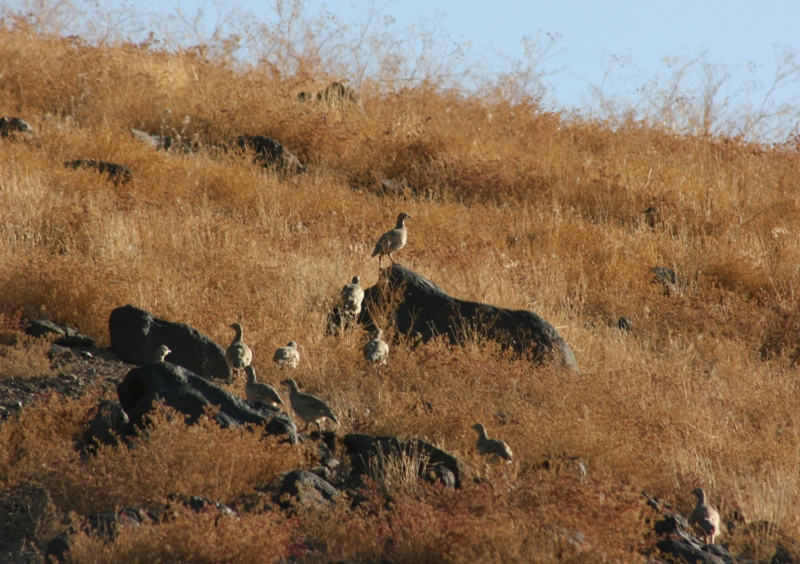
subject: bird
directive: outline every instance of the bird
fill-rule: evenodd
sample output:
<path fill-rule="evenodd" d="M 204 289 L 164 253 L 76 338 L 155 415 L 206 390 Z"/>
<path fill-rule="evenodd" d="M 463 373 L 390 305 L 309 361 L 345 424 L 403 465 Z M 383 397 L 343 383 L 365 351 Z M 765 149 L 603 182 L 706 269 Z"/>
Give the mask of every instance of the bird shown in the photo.
<path fill-rule="evenodd" d="M 360 276 L 354 276 L 349 284 L 344 285 L 341 292 L 341 301 L 340 310 L 343 317 L 350 321 L 354 321 L 360 313 L 362 308 L 362 302 L 364 298 L 364 291 L 360 284 Z"/>
<path fill-rule="evenodd" d="M 375 364 L 386 364 L 389 353 L 389 346 L 382 338 L 383 331 L 380 329 L 376 329 L 373 339 L 366 343 L 363 350 L 364 357 L 367 362 Z"/>
<path fill-rule="evenodd" d="M 166 356 L 173 352 L 165 345 L 160 345 L 157 350 L 154 357 L 154 362 L 165 362 Z"/>
<path fill-rule="evenodd" d="M 340 423 L 333 413 L 329 405 L 323 400 L 312 395 L 303 393 L 299 391 L 297 384 L 294 379 L 288 378 L 281 382 L 290 389 L 289 399 L 292 407 L 299 417 L 305 424 L 306 430 L 311 423 L 315 423 L 321 434 L 321 423 L 327 418 L 337 425 Z"/>
<path fill-rule="evenodd" d="M 403 212 L 398 215 L 396 227 L 380 236 L 371 256 L 379 255 L 379 271 L 381 266 L 382 257 L 387 254 L 393 265 L 394 263 L 392 253 L 396 252 L 403 248 L 407 241 L 407 230 L 404 221 L 413 217 L 408 214 Z"/>
<path fill-rule="evenodd" d="M 285 405 L 282 399 L 276 390 L 271 386 L 265 383 L 258 382 L 253 365 L 247 365 L 244 370 L 247 376 L 247 379 L 245 387 L 246 397 L 248 401 L 260 401 L 274 406 Z"/>
<path fill-rule="evenodd" d="M 229 326 L 235 331 L 235 336 L 225 353 L 225 358 L 229 365 L 234 371 L 238 371 L 242 370 L 252 362 L 252 352 L 248 345 L 242 340 L 243 330 L 240 323 L 234 323 Z"/>
<path fill-rule="evenodd" d="M 288 367 L 293 369 L 297 367 L 300 357 L 297 343 L 291 340 L 286 346 L 278 348 L 275 352 L 273 358 L 274 363 L 281 368 Z"/>
<path fill-rule="evenodd" d="M 720 532 L 720 519 L 719 514 L 716 509 L 706 503 L 706 494 L 702 488 L 697 488 L 690 492 L 698 498 L 697 503 L 689 517 L 688 522 L 693 528 L 698 537 L 702 537 L 705 544 L 714 544 L 715 538 Z"/>
<path fill-rule="evenodd" d="M 478 433 L 477 448 L 480 455 L 489 455 L 502 458 L 511 464 L 513 457 L 513 453 L 509 446 L 503 441 L 499 439 L 491 439 L 487 437 L 485 426 L 480 423 L 475 423 L 472 428 Z"/>

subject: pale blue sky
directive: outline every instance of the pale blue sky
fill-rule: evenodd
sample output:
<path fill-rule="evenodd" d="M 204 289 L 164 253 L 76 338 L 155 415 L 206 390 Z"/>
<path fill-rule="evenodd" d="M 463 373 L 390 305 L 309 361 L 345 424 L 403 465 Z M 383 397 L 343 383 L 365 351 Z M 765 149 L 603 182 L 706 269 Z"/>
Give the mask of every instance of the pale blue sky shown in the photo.
<path fill-rule="evenodd" d="M 361 21 L 370 10 L 395 19 L 391 28 L 401 32 L 424 21 L 435 20 L 440 31 L 457 42 L 470 42 L 472 54 L 500 67 L 501 53 L 515 59 L 523 56 L 521 38 L 543 32 L 559 36 L 554 55 L 542 65 L 543 70 L 558 71 L 544 79 L 549 88 L 547 100 L 552 108 L 587 108 L 598 99 L 590 94 L 590 85 L 603 85 L 604 94 L 618 97 L 642 98 L 635 90 L 658 75 L 661 88 L 671 71 L 663 63 L 665 57 L 691 58 L 705 52 L 707 62 L 726 66 L 731 76 L 722 95 L 737 96 L 737 104 L 745 101 L 758 106 L 776 71 L 776 48 L 786 48 L 800 54 L 800 0 L 763 0 L 759 2 L 738 0 L 607 0 L 602 2 L 582 0 L 551 0 L 547 2 L 448 0 L 399 0 L 367 3 L 354 0 L 304 0 L 307 13 L 318 14 L 326 10 L 342 21 Z M 198 5 L 203 7 L 208 25 L 212 25 L 217 14 L 235 9 L 261 20 L 276 19 L 276 6 L 289 7 L 287 0 L 167 0 L 104 0 L 112 4 L 129 5 L 133 1 L 137 10 L 175 14 L 176 5 L 186 14 L 196 13 Z M 772 96 L 781 104 L 793 99 L 800 108 L 800 76 L 799 72 Z M 604 74 L 615 56 L 627 62 L 604 81 Z M 763 88 L 743 98 L 745 80 L 756 80 Z M 794 64 L 800 70 L 799 56 Z"/>

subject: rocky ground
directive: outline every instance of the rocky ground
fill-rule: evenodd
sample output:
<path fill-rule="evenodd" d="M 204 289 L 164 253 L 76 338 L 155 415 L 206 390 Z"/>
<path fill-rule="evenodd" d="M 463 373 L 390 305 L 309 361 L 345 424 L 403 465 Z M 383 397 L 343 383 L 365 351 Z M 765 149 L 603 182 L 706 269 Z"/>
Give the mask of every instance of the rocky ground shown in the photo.
<path fill-rule="evenodd" d="M 77 525 L 55 504 L 46 488 L 29 484 L 3 492 L 0 496 L 0 560 L 4 562 L 39 562 L 50 557 L 59 561 L 69 546 L 70 534 L 83 530 L 112 541 L 121 528 L 143 524 L 167 522 L 180 512 L 215 511 L 221 516 L 237 518 L 237 510 L 202 497 L 172 496 L 164 507 L 153 509 L 125 508 L 88 515 Z M 0 425 L 25 409 L 54 395 L 66 398 L 89 398 L 93 402 L 118 405 L 117 387 L 136 366 L 122 361 L 112 350 L 95 346 L 64 346 L 62 335 L 48 349 L 49 369 L 38 376 L 25 378 L 4 378 L 0 380 Z M 380 449 L 427 448 L 423 442 L 411 444 L 416 438 L 402 443 L 391 437 L 375 440 L 365 435 L 348 435 L 340 438 L 329 432 L 307 438 L 317 443 L 317 465 L 309 470 L 296 469 L 286 474 L 272 490 L 255 492 L 241 500 L 238 511 L 248 511 L 265 503 L 275 503 L 286 511 L 293 505 L 287 499 L 321 505 L 345 498 L 359 504 L 359 466 L 367 466 L 364 444 Z M 646 543 L 651 549 L 641 557 L 650 562 L 754 562 L 746 554 L 732 555 L 721 542 L 707 547 L 693 535 L 686 518 L 670 505 L 643 492 L 643 500 L 653 511 L 653 527 Z M 447 487 L 460 487 L 462 463 L 450 454 L 435 449 L 428 460 L 439 462 L 420 473 L 421 477 L 442 483 Z M 781 534 L 769 564 L 794 563 L 793 555 L 800 552 L 800 543 Z M 344 466 L 330 453 L 336 438 L 349 450 L 350 456 Z M 743 524 L 730 522 L 722 524 L 724 534 L 730 534 Z M 583 534 L 576 530 L 573 535 L 579 545 Z M 755 523 L 749 528 L 768 527 L 769 523 Z M 582 463 L 576 466 L 583 477 L 586 471 Z"/>

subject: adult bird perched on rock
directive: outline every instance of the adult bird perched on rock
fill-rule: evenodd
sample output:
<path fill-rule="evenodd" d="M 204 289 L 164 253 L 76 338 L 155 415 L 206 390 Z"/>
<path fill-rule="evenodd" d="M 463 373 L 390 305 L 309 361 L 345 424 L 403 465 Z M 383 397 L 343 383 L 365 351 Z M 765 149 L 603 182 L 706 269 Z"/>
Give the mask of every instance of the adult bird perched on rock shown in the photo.
<path fill-rule="evenodd" d="M 379 255 L 379 271 L 383 255 L 388 255 L 393 265 L 394 263 L 392 253 L 398 251 L 404 247 L 407 241 L 407 230 L 404 221 L 413 217 L 404 212 L 398 215 L 396 227 L 380 236 L 371 256 Z"/>
<path fill-rule="evenodd" d="M 290 390 L 290 403 L 293 409 L 304 423 L 306 430 L 311 423 L 316 424 L 321 434 L 321 423 L 327 418 L 337 425 L 340 423 L 333 413 L 329 405 L 321 399 L 312 395 L 300 392 L 296 382 L 292 378 L 283 380 L 282 385 L 287 386 Z"/>
<path fill-rule="evenodd" d="M 247 378 L 245 387 L 246 397 L 248 401 L 260 401 L 274 406 L 285 405 L 282 399 L 276 390 L 271 386 L 265 383 L 258 382 L 253 365 L 249 365 L 244 368 Z"/>
<path fill-rule="evenodd" d="M 165 362 L 166 356 L 173 352 L 165 345 L 160 345 L 157 350 L 154 357 L 154 362 Z"/>
<path fill-rule="evenodd" d="M 503 441 L 499 439 L 491 439 L 487 437 L 485 426 L 480 423 L 475 423 L 472 428 L 478 433 L 477 448 L 479 454 L 486 456 L 497 457 L 502 458 L 511 464 L 513 458 L 513 454 L 509 446 Z"/>
<path fill-rule="evenodd" d="M 364 297 L 364 291 L 360 284 L 360 276 L 354 276 L 351 282 L 343 287 L 341 293 L 341 301 L 340 306 L 342 317 L 349 321 L 355 321 L 360 313 L 362 308 L 362 304 Z"/>
<path fill-rule="evenodd" d="M 389 346 L 382 338 L 383 331 L 381 329 L 377 329 L 372 340 L 366 343 L 363 352 L 364 357 L 367 362 L 374 364 L 386 364 L 389 353 Z"/>
<path fill-rule="evenodd" d="M 243 332 L 242 325 L 238 323 L 234 323 L 229 327 L 235 331 L 235 335 L 233 340 L 227 349 L 225 355 L 226 360 L 231 368 L 235 371 L 241 371 L 252 362 L 252 352 L 248 345 L 242 340 Z"/>
<path fill-rule="evenodd" d="M 697 503 L 689 517 L 688 522 L 693 528 L 698 537 L 703 537 L 705 544 L 714 544 L 715 538 L 720 531 L 720 518 L 718 512 L 706 502 L 706 494 L 702 488 L 696 488 L 691 493 L 697 497 Z"/>
<path fill-rule="evenodd" d="M 273 358 L 274 363 L 281 368 L 287 367 L 295 369 L 299 363 L 300 357 L 297 343 L 291 340 L 286 346 L 278 348 L 275 352 Z"/>

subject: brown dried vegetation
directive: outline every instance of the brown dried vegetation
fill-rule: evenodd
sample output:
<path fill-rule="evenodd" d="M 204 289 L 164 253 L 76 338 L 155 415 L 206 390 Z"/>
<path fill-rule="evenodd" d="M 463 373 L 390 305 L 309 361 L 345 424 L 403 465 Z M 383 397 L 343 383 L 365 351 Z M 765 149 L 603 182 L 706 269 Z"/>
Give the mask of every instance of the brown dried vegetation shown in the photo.
<path fill-rule="evenodd" d="M 366 115 L 295 103 L 295 83 L 265 72 L 239 71 L 192 53 L 167 54 L 144 46 L 92 47 L 73 40 L 3 29 L 0 33 L 0 114 L 20 115 L 37 128 L 32 141 L 3 142 L 0 156 L 0 309 L 3 313 L 0 377 L 24 378 L 47 368 L 46 346 L 16 337 L 19 314 L 73 325 L 107 343 L 107 319 L 112 308 L 129 303 L 191 325 L 225 344 L 232 320 L 244 324 L 260 376 L 273 385 L 269 353 L 291 337 L 305 346 L 297 378 L 306 391 L 329 399 L 345 431 L 424 437 L 463 457 L 485 481 L 454 492 L 427 486 L 397 489 L 390 502 L 376 485 L 357 510 L 341 508 L 289 518 L 277 510 L 244 512 L 238 522 L 193 514 L 123 532 L 113 544 L 85 535 L 74 544 L 75 559 L 88 562 L 141 561 L 248 562 L 297 556 L 303 559 L 412 562 L 428 561 L 637 560 L 645 548 L 650 514 L 638 492 L 643 487 L 688 513 L 693 487 L 704 486 L 724 519 L 768 520 L 791 537 L 800 538 L 800 425 L 798 286 L 800 279 L 800 153 L 794 148 L 760 146 L 723 138 L 677 136 L 632 122 L 613 129 L 541 111 L 534 105 L 459 96 L 428 86 L 363 98 Z M 134 447 L 106 448 L 85 461 L 73 450 L 96 396 L 79 401 L 47 397 L 0 426 L 0 491 L 31 483 L 43 485 L 64 513 L 158 504 L 169 493 L 200 495 L 235 505 L 242 496 L 302 463 L 304 453 L 205 421 L 192 427 L 163 412 Z M 404 341 L 393 346 L 389 365 L 373 371 L 359 361 L 366 335 L 356 331 L 337 338 L 324 337 L 325 318 L 343 284 L 358 273 L 367 287 L 378 278 L 370 248 L 400 210 L 411 213 L 408 244 L 397 259 L 459 297 L 535 311 L 557 326 L 579 358 L 580 375 L 514 361 L 480 342 L 458 350 L 437 341 L 411 350 Z M 310 173 L 289 177 L 263 169 L 239 155 L 210 148 L 246 132 L 277 138 L 309 165 Z M 208 147 L 194 156 L 157 152 L 131 137 L 127 129 L 182 129 L 186 131 Z M 486 468 L 474 451 L 474 421 L 492 422 L 493 432 L 511 445 L 518 460 L 510 469 Z M 133 169 L 135 181 L 117 187 L 91 171 L 65 169 L 62 163 L 75 157 L 115 161 Z M 656 264 L 676 269 L 686 290 L 667 297 L 651 279 Z M 542 462 L 577 455 L 588 463 L 587 479 Z M 415 193 L 378 197 L 381 179 L 401 178 Z M 731 549 L 765 550 L 761 539 L 730 536 Z M 628 335 L 614 328 L 621 315 L 634 323 Z"/>

